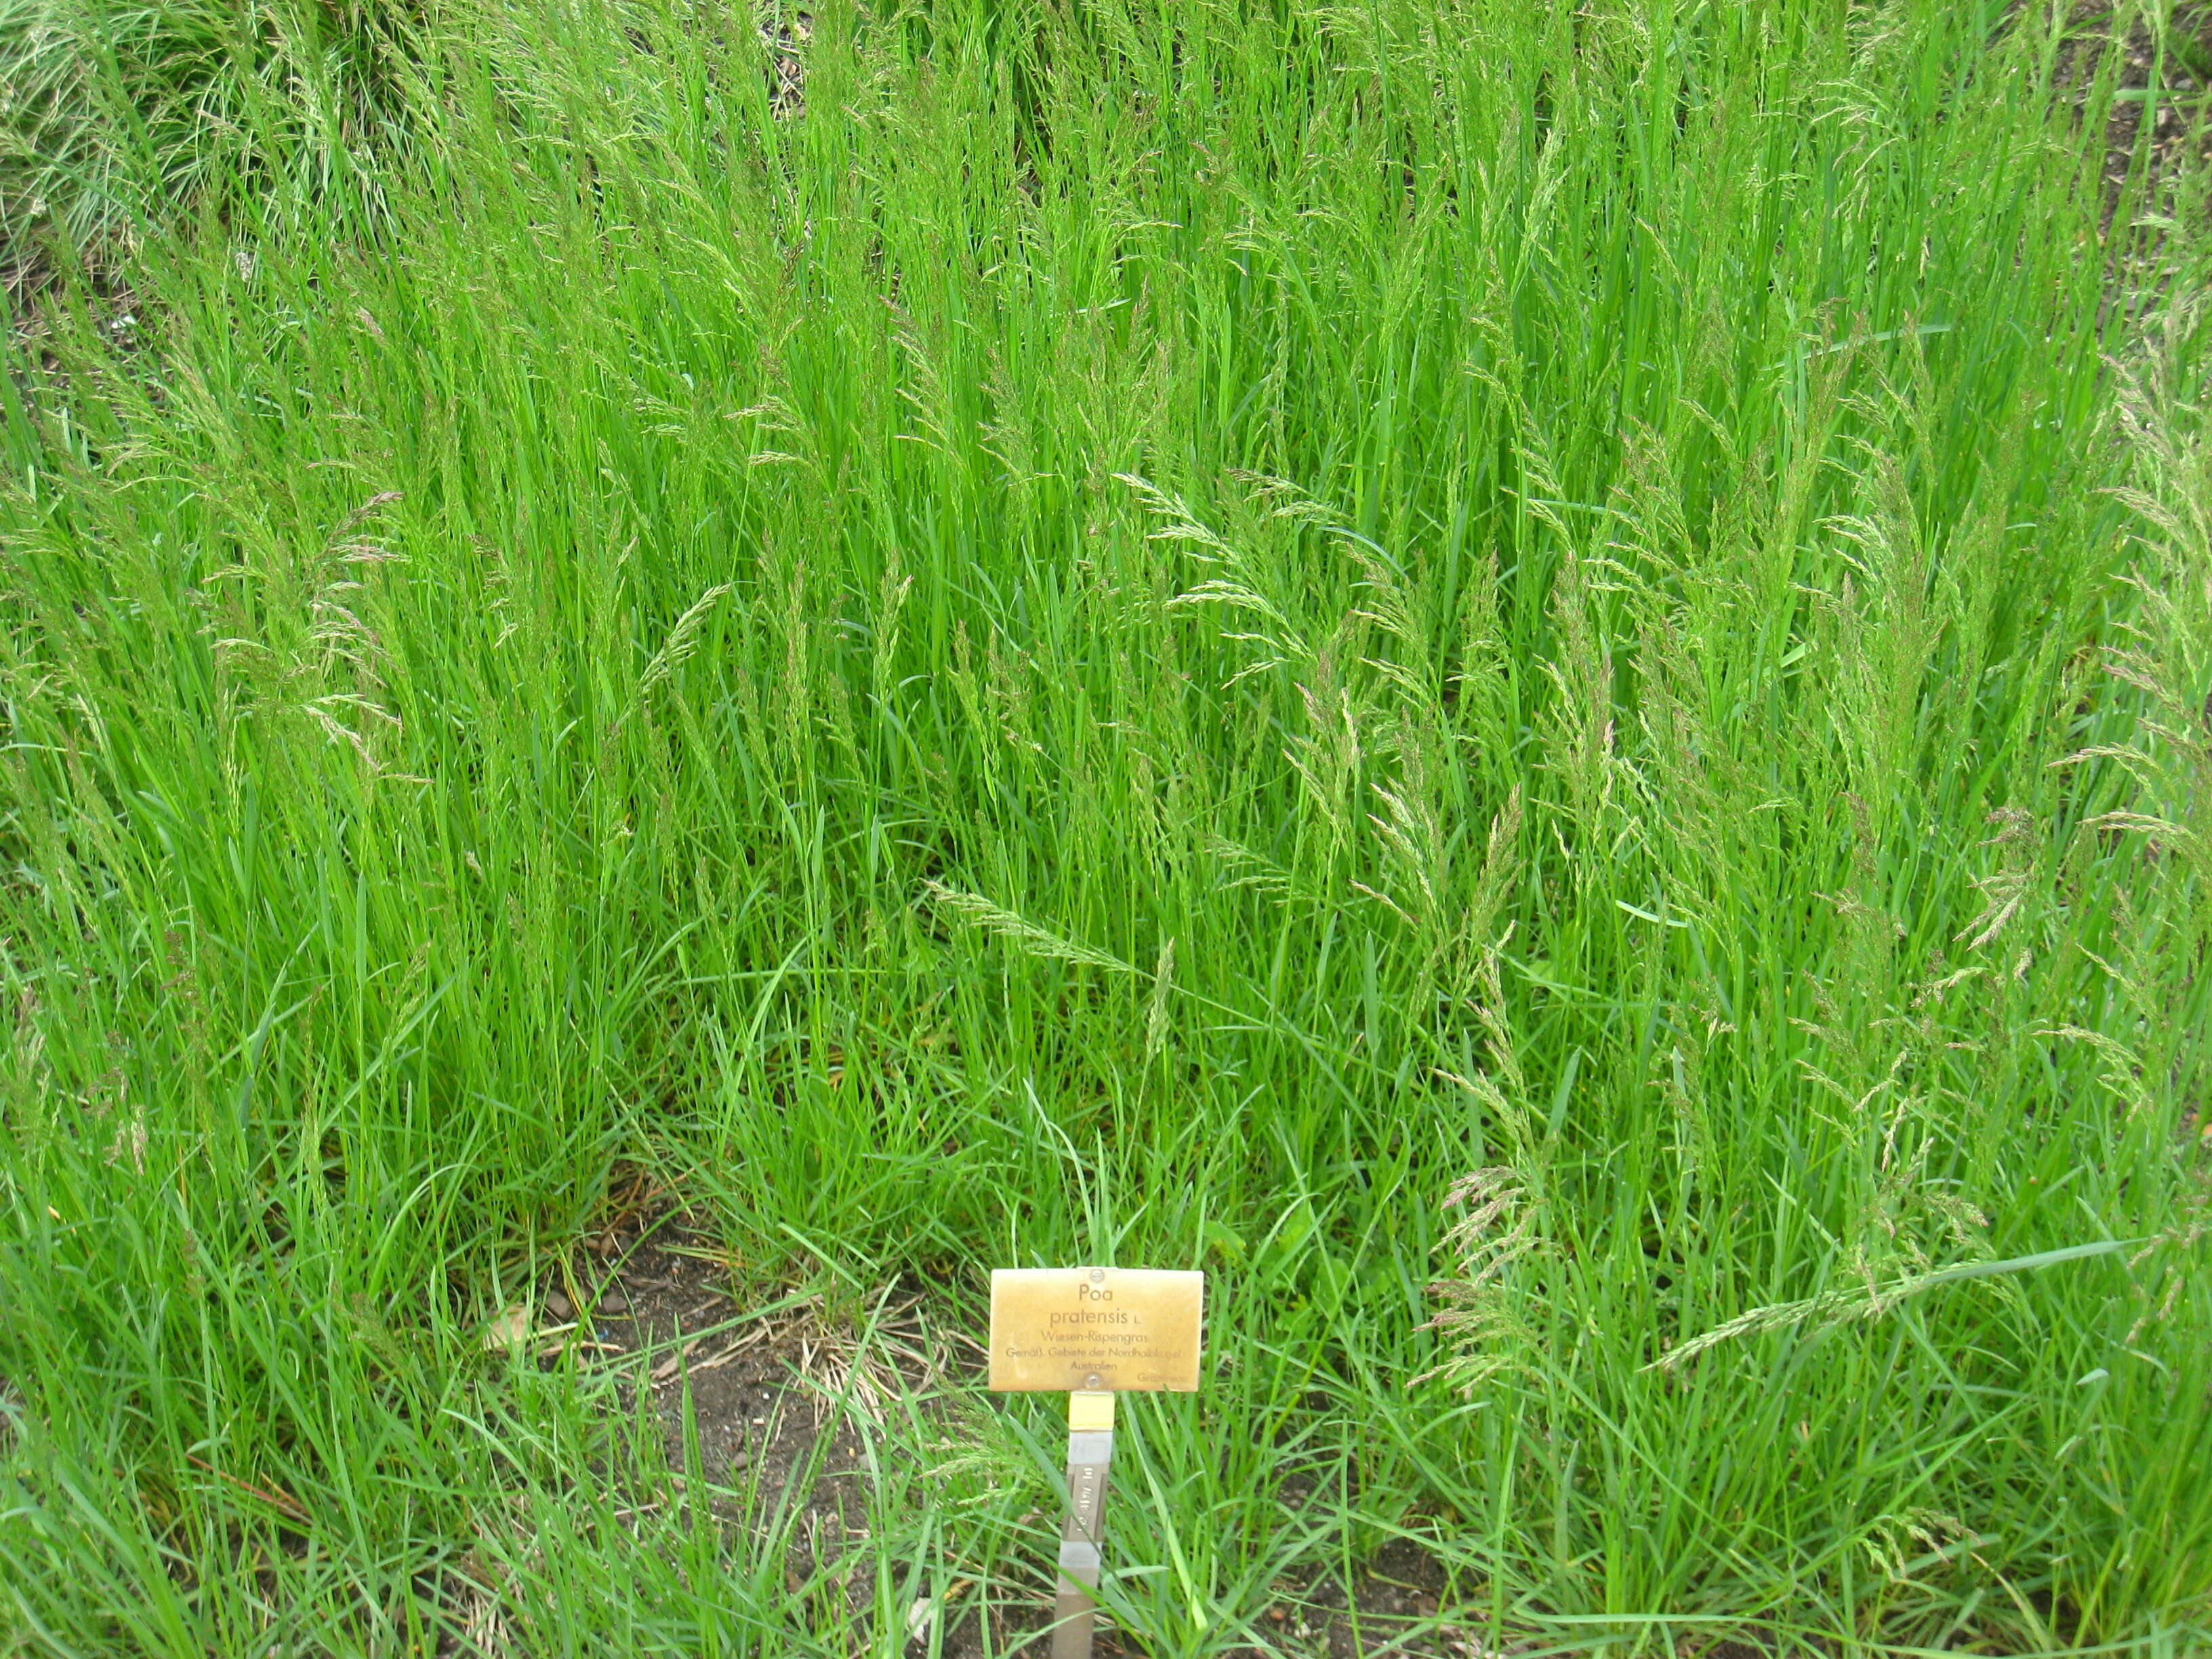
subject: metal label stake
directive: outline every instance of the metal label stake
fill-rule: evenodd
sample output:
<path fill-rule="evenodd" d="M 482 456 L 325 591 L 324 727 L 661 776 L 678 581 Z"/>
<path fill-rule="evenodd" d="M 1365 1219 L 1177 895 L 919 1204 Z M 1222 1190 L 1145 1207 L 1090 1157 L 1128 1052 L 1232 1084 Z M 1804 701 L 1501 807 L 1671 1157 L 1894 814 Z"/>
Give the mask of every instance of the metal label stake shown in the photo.
<path fill-rule="evenodd" d="M 1068 1511 L 1060 1547 L 1051 1659 L 1089 1659 L 1097 1614 L 1097 1592 L 1101 1577 L 1103 1509 L 1111 1461 L 1115 1395 L 1121 1391 L 1191 1391 L 1199 1388 L 1205 1275 L 1198 1270 L 1121 1269 L 1097 1266 L 1068 1269 L 997 1269 L 991 1277 L 989 1388 L 1003 1391 L 1069 1392 Z"/>
<path fill-rule="evenodd" d="M 1067 1477 L 1070 1502 L 1060 1549 L 1052 1659 L 1090 1659 L 1097 1614 L 1096 1595 L 1101 1575 L 1103 1509 L 1111 1462 L 1115 1395 L 1107 1390 L 1081 1390 L 1070 1392 Z"/>

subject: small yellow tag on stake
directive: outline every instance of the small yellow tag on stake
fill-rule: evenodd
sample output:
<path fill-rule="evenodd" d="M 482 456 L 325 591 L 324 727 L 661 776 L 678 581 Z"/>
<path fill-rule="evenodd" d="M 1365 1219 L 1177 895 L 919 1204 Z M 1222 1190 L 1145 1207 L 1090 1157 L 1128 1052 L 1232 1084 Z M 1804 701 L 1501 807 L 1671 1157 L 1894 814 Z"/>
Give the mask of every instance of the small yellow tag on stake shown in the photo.
<path fill-rule="evenodd" d="M 992 1276 L 989 1388 L 998 1391 L 1192 1391 L 1199 1385 L 1204 1276 L 1200 1271 L 1090 1268 L 996 1270 Z"/>
<path fill-rule="evenodd" d="M 1067 1390 L 1069 1434 L 1067 1472 L 1069 1505 L 1060 1540 L 1051 1659 L 1091 1659 L 1103 1565 L 1104 1505 L 1112 1457 L 1115 1392 L 1127 1390 L 1194 1390 L 1198 1387 L 1205 1278 L 1200 1272 L 1093 1268 L 994 1271 L 992 1278 L 989 1387 L 999 1391 Z"/>

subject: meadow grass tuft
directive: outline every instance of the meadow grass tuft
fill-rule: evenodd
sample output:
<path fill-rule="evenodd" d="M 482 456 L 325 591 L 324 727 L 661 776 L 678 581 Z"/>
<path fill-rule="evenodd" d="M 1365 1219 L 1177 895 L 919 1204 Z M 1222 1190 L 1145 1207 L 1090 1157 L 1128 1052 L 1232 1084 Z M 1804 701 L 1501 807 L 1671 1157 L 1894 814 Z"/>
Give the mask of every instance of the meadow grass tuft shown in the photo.
<path fill-rule="evenodd" d="M 460 0 L 415 15 L 379 69 L 376 136 L 325 100 L 343 65 L 295 71 L 280 21 L 200 56 L 231 91 L 149 122 L 130 62 L 70 62 L 55 167 L 94 154 L 135 326 L 65 273 L 10 366 L 0 503 L 0 1647 L 38 1652 L 901 1652 L 916 1598 L 1038 1592 L 1054 1498 L 1052 1402 L 946 1390 L 858 1423 L 873 1472 L 836 1540 L 762 1480 L 707 1491 L 581 1349 L 550 1364 L 483 1334 L 596 1224 L 618 1168 L 649 1166 L 708 1225 L 747 1307 L 803 1291 L 856 1322 L 901 1279 L 973 1327 L 986 1268 L 1107 1260 L 1211 1273 L 1206 1387 L 1128 1412 L 1105 1593 L 1129 1638 L 1158 1655 L 1298 1650 L 1269 1604 L 1406 1540 L 1440 1564 L 1446 1624 L 1527 1652 L 2192 1652 L 2212 1642 L 2212 499 L 2198 183 L 2106 154 L 2122 59 L 2062 6 L 1444 0 L 817 3 L 800 24 L 702 0 Z"/>

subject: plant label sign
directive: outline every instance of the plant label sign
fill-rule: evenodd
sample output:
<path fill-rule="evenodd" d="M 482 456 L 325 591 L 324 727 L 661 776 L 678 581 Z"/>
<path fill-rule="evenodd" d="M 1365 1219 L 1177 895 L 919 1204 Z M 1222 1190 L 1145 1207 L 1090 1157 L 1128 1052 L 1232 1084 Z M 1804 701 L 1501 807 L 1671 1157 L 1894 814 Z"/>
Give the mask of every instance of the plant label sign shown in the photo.
<path fill-rule="evenodd" d="M 1115 1395 L 1124 1391 L 1197 1389 L 1205 1275 L 1200 1272 L 1092 1267 L 994 1271 L 992 1277 L 989 1388 L 1000 1391 L 1066 1391 L 1069 1396 L 1068 1509 L 1060 1544 L 1051 1659 L 1090 1659 L 1103 1565 L 1103 1511 L 1113 1449 Z"/>
<path fill-rule="evenodd" d="M 1202 1272 L 1084 1267 L 1064 1269 L 1001 1269 L 992 1273 L 989 1387 L 995 1391 L 1191 1391 L 1198 1389 L 1204 1278 Z"/>

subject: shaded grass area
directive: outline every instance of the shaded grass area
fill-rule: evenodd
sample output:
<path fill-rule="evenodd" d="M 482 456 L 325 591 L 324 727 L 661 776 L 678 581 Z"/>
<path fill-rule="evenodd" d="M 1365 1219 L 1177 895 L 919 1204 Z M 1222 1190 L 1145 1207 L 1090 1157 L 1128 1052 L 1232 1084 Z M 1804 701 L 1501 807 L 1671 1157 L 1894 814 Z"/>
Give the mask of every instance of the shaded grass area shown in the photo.
<path fill-rule="evenodd" d="M 142 236 L 180 203 L 227 197 L 258 198 L 263 212 L 293 210 L 294 223 L 314 224 L 316 204 L 333 191 L 373 203 L 376 159 L 404 123 L 403 68 L 419 8 L 383 0 L 4 0 L 0 22 L 0 282 L 12 301 L 44 285 L 55 263 L 120 280 Z"/>
<path fill-rule="evenodd" d="M 547 1370 L 481 1337 L 602 1218 L 617 1162 L 649 1164 L 709 1221 L 750 1306 L 805 1292 L 858 1331 L 902 1275 L 972 1328 L 987 1267 L 1109 1260 L 1212 1273 L 1206 1389 L 1132 1412 L 1109 1590 L 1131 1640 L 1163 1655 L 1299 1648 L 1263 1621 L 1279 1580 L 1412 1539 L 1443 1565 L 1461 1624 L 1533 1648 L 2188 1651 L 2212 1587 L 2203 963 L 2212 836 L 2212 555 L 2191 201 L 2105 176 L 2119 52 L 2083 55 L 2044 12 L 1949 6 L 958 5 L 811 15 L 801 101 L 749 11 L 524 4 L 428 17 L 394 77 L 409 137 L 360 185 L 216 190 L 133 257 L 131 349 L 80 284 L 56 295 L 34 363 L 5 383 L 5 1223 L 0 1225 L 0 1635 L 35 1651 L 896 1651 L 915 1596 L 1033 1574 L 1054 1499 L 1050 1406 L 960 1389 L 871 1427 L 866 1522 L 795 1572 L 792 1505 L 757 1483 L 684 1502 L 660 1438 L 577 1349 Z"/>

